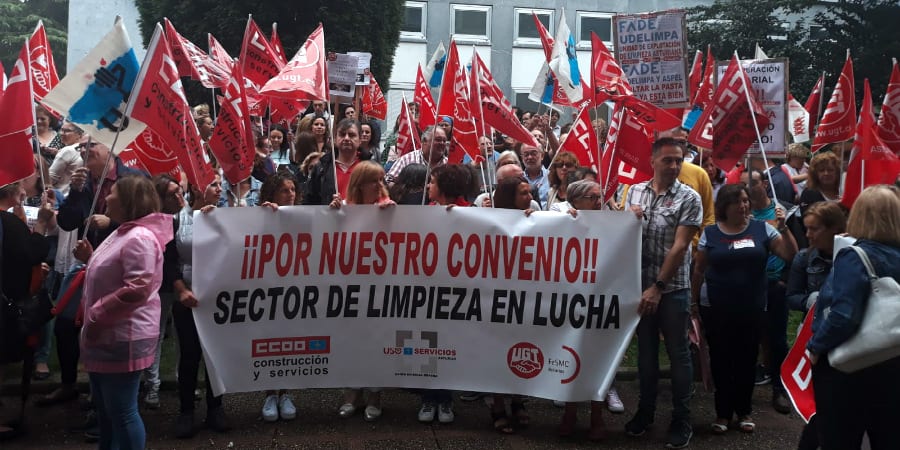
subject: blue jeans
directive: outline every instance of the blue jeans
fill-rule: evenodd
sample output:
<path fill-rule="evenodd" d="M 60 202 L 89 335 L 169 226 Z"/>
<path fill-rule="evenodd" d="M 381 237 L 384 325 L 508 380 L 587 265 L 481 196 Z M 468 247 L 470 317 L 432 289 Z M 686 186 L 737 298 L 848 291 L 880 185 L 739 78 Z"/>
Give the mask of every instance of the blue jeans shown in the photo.
<path fill-rule="evenodd" d="M 690 317 L 690 291 L 686 289 L 663 294 L 656 313 L 642 316 L 637 329 L 638 341 L 638 364 L 640 391 L 639 409 L 641 413 L 651 415 L 655 414 L 659 375 L 659 333 L 663 335 L 671 365 L 673 413 L 673 420 L 689 420 L 689 407 L 693 369 L 689 347 L 688 332 Z"/>
<path fill-rule="evenodd" d="M 141 371 L 124 373 L 89 373 L 90 384 L 100 429 L 100 438 L 98 446 L 99 450 L 141 450 L 145 448 L 146 440 L 146 433 L 143 421 L 139 414 L 137 399 L 141 376 Z"/>

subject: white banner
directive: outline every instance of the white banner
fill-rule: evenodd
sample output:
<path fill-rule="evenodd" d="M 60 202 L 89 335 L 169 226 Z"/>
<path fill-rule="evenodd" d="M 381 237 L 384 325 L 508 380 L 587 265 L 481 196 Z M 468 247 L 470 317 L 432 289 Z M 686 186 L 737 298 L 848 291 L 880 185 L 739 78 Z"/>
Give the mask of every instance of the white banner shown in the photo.
<path fill-rule="evenodd" d="M 194 315 L 215 393 L 304 388 L 367 387 L 435 388 L 521 394 L 569 401 L 600 400 L 611 382 L 639 319 L 637 309 L 640 293 L 640 223 L 628 212 L 581 212 L 576 219 L 567 214 L 537 212 L 527 219 L 521 211 L 458 207 L 447 212 L 443 207 L 400 206 L 384 209 L 368 206 L 347 206 L 338 211 L 322 207 L 297 206 L 273 212 L 265 208 L 227 208 L 194 217 L 193 290 L 201 302 Z"/>
<path fill-rule="evenodd" d="M 327 61 L 328 83 L 329 95 L 335 97 L 353 98 L 355 94 L 356 75 L 358 64 L 358 57 L 346 54 L 335 54 Z"/>
<path fill-rule="evenodd" d="M 763 146 L 767 155 L 776 155 L 785 153 L 787 142 L 786 138 L 788 127 L 787 117 L 788 103 L 787 99 L 788 67 L 788 60 L 784 58 L 775 58 L 764 60 L 741 60 L 741 64 L 746 72 L 751 83 L 751 88 L 764 111 L 769 115 L 770 123 L 766 129 L 760 130 Z M 728 65 L 728 61 L 718 63 L 716 81 L 720 80 L 724 75 Z M 748 154 L 759 154 L 761 150 L 758 139 L 748 149 Z"/>

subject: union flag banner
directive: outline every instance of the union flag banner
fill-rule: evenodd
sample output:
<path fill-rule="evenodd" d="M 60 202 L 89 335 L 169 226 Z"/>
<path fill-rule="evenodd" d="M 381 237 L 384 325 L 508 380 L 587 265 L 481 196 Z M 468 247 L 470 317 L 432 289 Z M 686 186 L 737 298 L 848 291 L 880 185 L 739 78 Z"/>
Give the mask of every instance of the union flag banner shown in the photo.
<path fill-rule="evenodd" d="M 436 104 L 431 93 L 430 87 L 423 73 L 421 65 L 418 65 L 417 74 L 414 96 L 414 102 L 419 106 L 419 113 L 418 126 L 420 131 L 424 131 L 427 128 L 436 124 L 437 108 Z"/>
<path fill-rule="evenodd" d="M 856 108 L 854 78 L 852 61 L 848 50 L 846 60 L 831 97 L 826 107 L 816 132 L 811 151 L 816 152 L 828 144 L 847 141 L 853 137 L 856 123 Z"/>
<path fill-rule="evenodd" d="M 276 56 L 282 65 L 287 64 L 287 60 L 285 52 L 279 36 L 277 32 L 277 22 L 273 22 L 272 26 L 272 30 L 270 42 L 271 46 L 274 51 Z"/>
<path fill-rule="evenodd" d="M 324 46 L 324 36 L 323 27 L 320 23 L 288 64 L 283 67 L 277 75 L 264 83 L 260 93 L 270 96 L 301 100 L 317 100 L 328 101 L 327 77 L 325 65 L 326 58 Z"/>
<path fill-rule="evenodd" d="M 219 116 L 209 146 L 219 162 L 226 179 L 230 184 L 234 185 L 250 176 L 255 154 L 255 144 L 251 120 L 246 97 L 242 74 L 239 65 L 235 65 L 221 105 Z"/>
<path fill-rule="evenodd" d="M 119 156 L 127 166 L 138 168 L 147 172 L 151 175 L 155 175 L 164 173 L 177 174 L 179 170 L 178 158 L 172 150 L 167 147 L 160 136 L 150 128 L 145 128 L 143 132 L 120 153 Z M 137 165 L 131 162 L 137 160 Z"/>
<path fill-rule="evenodd" d="M 810 125 L 810 129 L 814 128 L 817 122 L 820 104 L 822 95 L 822 91 L 824 84 L 824 74 L 819 77 L 810 94 L 804 106 L 811 118 Z"/>
<path fill-rule="evenodd" d="M 125 115 L 141 121 L 158 134 L 165 146 L 174 152 L 189 181 L 195 186 L 207 186 L 214 181 L 215 175 L 199 135 L 199 131 L 192 117 L 192 111 L 186 100 L 176 65 L 169 46 L 164 36 L 163 28 L 158 22 L 134 86 L 135 101 L 130 102 Z"/>
<path fill-rule="evenodd" d="M 277 76 L 284 65 L 278 60 L 275 52 L 253 19 L 249 17 L 246 27 L 239 60 L 243 66 L 242 70 L 245 78 L 249 79 L 256 85 L 260 87 L 264 85 L 271 79 Z"/>
<path fill-rule="evenodd" d="M 384 121 L 387 114 L 387 103 L 382 91 L 374 76 L 370 76 L 370 83 L 363 89 L 362 104 L 362 112 L 366 114 Z"/>
<path fill-rule="evenodd" d="M 39 20 L 37 25 L 29 40 L 29 48 L 30 50 L 29 61 L 32 79 L 32 86 L 34 98 L 39 101 L 46 95 L 59 83 L 59 79 L 56 68 L 53 56 L 42 20 Z"/>
<path fill-rule="evenodd" d="M 591 123 L 589 112 L 587 108 L 582 108 L 565 139 L 560 146 L 560 150 L 567 151 L 573 153 L 579 162 L 580 166 L 591 168 L 596 173 L 600 174 L 599 161 L 599 148 L 596 133 Z"/>
<path fill-rule="evenodd" d="M 487 66 L 477 53 L 473 53 L 475 57 L 472 67 L 472 71 L 475 75 L 479 86 L 480 104 L 485 123 L 506 135 L 523 143 L 534 146 L 540 146 L 533 136 L 522 125 L 513 112 L 511 104 L 497 84 Z"/>
<path fill-rule="evenodd" d="M 201 82 L 204 87 L 211 88 L 222 88 L 228 84 L 228 74 L 225 68 L 212 59 L 202 50 L 190 41 L 178 33 L 171 22 L 166 18 L 164 18 L 165 29 L 167 40 L 171 45 L 174 59 L 180 76 L 186 76 Z"/>
<path fill-rule="evenodd" d="M 0 98 L 0 111 L 4 111 L 5 119 L 0 122 L 0 180 L 0 186 L 20 180 L 34 173 L 34 164 L 32 131 L 34 127 L 34 117 L 31 87 L 31 79 L 32 73 L 28 61 L 30 52 L 27 40 L 20 51 L 19 57 L 14 64 L 6 91 Z"/>
<path fill-rule="evenodd" d="M 210 58 L 226 69 L 230 73 L 234 64 L 234 60 L 214 36 L 210 33 L 208 33 L 208 40 L 209 54 Z"/>
<path fill-rule="evenodd" d="M 614 99 L 620 96 L 630 96 L 634 94 L 632 88 L 619 65 L 610 53 L 606 46 L 595 33 L 591 32 L 592 44 L 592 48 L 591 71 L 594 103 L 598 105 L 610 99 Z"/>
<path fill-rule="evenodd" d="M 418 130 L 415 130 L 412 125 L 411 116 L 408 105 L 404 94 L 398 124 L 398 135 L 396 145 L 397 151 L 401 156 L 410 152 L 421 148 L 421 144 Z"/>
<path fill-rule="evenodd" d="M 896 58 L 893 61 L 892 73 L 882 103 L 881 112 L 878 119 L 876 129 L 876 133 L 883 143 L 900 157 L 900 71 Z"/>
<path fill-rule="evenodd" d="M 438 106 L 438 114 L 453 117 L 453 123 L 451 148 L 448 157 L 448 162 L 453 164 L 462 162 L 464 154 L 468 154 L 470 158 L 474 159 L 480 154 L 475 123 L 469 104 L 469 96 L 466 76 L 464 68 L 460 63 L 457 48 L 455 41 L 451 41 L 444 76 L 441 87 L 440 102 Z"/>

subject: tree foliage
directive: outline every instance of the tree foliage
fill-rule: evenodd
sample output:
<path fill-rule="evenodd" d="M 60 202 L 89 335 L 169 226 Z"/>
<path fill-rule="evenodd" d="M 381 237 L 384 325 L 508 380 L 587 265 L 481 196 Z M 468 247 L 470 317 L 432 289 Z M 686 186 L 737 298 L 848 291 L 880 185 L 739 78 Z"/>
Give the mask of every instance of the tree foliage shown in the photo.
<path fill-rule="evenodd" d="M 31 36 L 39 20 L 43 20 L 60 78 L 64 75 L 66 66 L 68 11 L 68 0 L 0 0 L 0 59 L 8 73 L 17 58 L 25 40 Z"/>
<path fill-rule="evenodd" d="M 254 20 L 267 34 L 273 22 L 278 22 L 278 32 L 289 60 L 319 23 L 323 23 L 326 51 L 341 53 L 352 51 L 372 52 L 371 70 L 383 89 L 387 90 L 404 11 L 404 0 L 369 1 L 365 0 L 306 0 L 299 2 L 267 2 L 240 0 L 195 0 L 188 2 L 180 0 L 135 0 L 140 14 L 140 25 L 145 45 L 149 42 L 156 23 L 167 17 L 181 34 L 202 48 L 207 48 L 207 33 L 212 33 L 235 58 L 239 54 L 248 15 L 252 13 Z"/>

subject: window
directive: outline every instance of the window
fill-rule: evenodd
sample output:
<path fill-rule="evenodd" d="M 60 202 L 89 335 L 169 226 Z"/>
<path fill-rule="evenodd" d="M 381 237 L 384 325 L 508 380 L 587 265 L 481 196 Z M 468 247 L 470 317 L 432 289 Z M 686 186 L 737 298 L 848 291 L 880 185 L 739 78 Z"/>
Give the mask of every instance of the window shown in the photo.
<path fill-rule="evenodd" d="M 791 29 L 791 24 L 788 22 L 780 22 L 780 28 L 784 31 L 777 34 L 769 35 L 768 37 L 773 40 L 788 40 L 788 34 Z"/>
<path fill-rule="evenodd" d="M 532 44 L 541 45 L 540 36 L 532 15 L 532 11 L 548 31 L 549 35 L 553 38 L 553 22 L 554 10 L 536 10 L 532 9 L 516 8 L 514 44 L 518 45 L 525 44 Z"/>
<path fill-rule="evenodd" d="M 814 40 L 820 40 L 828 38 L 828 33 L 824 26 L 816 25 L 810 25 L 809 30 L 809 39 Z"/>
<path fill-rule="evenodd" d="M 590 48 L 591 42 L 591 32 L 596 33 L 601 40 L 610 48 L 612 45 L 612 21 L 613 13 L 577 12 L 576 34 L 576 38 L 579 48 Z"/>
<path fill-rule="evenodd" d="M 406 1 L 405 3 L 404 20 L 401 29 L 401 37 L 405 38 L 420 39 L 424 40 L 426 37 L 426 20 L 427 16 L 426 11 L 427 4 L 424 2 Z"/>
<path fill-rule="evenodd" d="M 490 41 L 491 15 L 491 6 L 486 6 L 451 4 L 451 32 L 452 38 L 460 40 L 486 42 Z"/>

